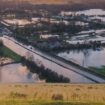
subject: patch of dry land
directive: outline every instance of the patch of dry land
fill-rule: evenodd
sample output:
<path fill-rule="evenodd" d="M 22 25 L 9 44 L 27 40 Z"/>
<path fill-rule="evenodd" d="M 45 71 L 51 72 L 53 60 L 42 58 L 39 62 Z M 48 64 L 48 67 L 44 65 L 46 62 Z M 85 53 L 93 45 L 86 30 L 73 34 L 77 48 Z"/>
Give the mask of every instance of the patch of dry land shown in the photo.
<path fill-rule="evenodd" d="M 95 85 L 97 84 L 91 85 L 83 85 L 75 84 L 77 85 L 69 84 L 35 84 L 37 85 L 33 84 L 1 84 L 0 87 L 0 103 L 2 103 L 2 105 L 105 105 L 105 85 Z"/>
<path fill-rule="evenodd" d="M 6 57 L 0 57 L 0 64 L 4 64 L 11 63 L 14 61 L 10 58 Z"/>
<path fill-rule="evenodd" d="M 5 24 L 12 25 L 17 25 L 22 26 L 31 24 L 35 23 L 27 20 L 28 19 L 5 19 L 4 21 L 5 23 L 3 24 L 7 23 Z"/>

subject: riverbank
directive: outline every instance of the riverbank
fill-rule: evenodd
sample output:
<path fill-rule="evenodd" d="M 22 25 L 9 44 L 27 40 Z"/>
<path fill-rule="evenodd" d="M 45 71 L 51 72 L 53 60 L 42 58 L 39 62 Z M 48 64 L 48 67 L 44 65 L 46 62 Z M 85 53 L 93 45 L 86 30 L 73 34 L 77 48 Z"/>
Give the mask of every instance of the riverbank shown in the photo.
<path fill-rule="evenodd" d="M 2 105 L 105 105 L 105 89 L 105 85 L 95 85 L 89 84 L 90 85 L 75 84 L 77 85 L 71 84 L 35 84 L 37 85 L 31 84 L 0 84 L 0 103 L 2 103 Z"/>

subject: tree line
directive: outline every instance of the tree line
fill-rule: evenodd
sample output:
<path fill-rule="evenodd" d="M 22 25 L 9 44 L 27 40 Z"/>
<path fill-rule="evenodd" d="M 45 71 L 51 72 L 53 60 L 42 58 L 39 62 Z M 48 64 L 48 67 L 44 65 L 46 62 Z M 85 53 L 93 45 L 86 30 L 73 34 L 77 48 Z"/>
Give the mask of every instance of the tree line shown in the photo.
<path fill-rule="evenodd" d="M 42 64 L 40 67 L 38 66 L 37 65 L 34 61 L 31 61 L 24 58 L 26 57 L 22 57 L 22 64 L 27 66 L 32 73 L 37 73 L 38 74 L 40 79 L 44 79 L 47 81 L 45 82 L 58 83 L 70 83 L 70 79 L 66 77 L 62 76 L 64 75 L 59 75 L 55 72 L 47 68 L 45 68 Z"/>

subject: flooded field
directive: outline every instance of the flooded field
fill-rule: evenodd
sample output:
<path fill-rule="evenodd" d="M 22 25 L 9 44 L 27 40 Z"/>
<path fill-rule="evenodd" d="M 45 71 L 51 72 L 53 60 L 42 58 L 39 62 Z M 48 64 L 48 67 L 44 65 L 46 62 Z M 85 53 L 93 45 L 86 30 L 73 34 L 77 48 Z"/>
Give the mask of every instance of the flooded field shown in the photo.
<path fill-rule="evenodd" d="M 0 83 L 33 83 L 37 82 L 39 78 L 38 78 L 37 74 L 34 74 L 29 71 L 26 66 L 22 66 L 19 62 L 18 64 L 14 64 L 8 65 L 1 67 L 0 68 Z"/>
<path fill-rule="evenodd" d="M 81 65 L 85 67 L 100 67 L 104 65 L 105 65 L 105 48 L 98 48 L 94 50 L 92 49 L 78 50 L 70 50 L 58 53 L 57 55 L 69 61 L 69 60 Z"/>
<path fill-rule="evenodd" d="M 76 15 L 82 15 L 83 14 L 89 16 L 98 16 L 102 15 L 100 16 L 105 15 L 105 10 L 101 9 L 87 9 L 89 10 L 76 11 L 75 12 Z M 68 15 L 75 13 L 71 11 L 63 11 L 60 13 L 64 14 L 62 13 L 68 14 L 70 14 Z"/>

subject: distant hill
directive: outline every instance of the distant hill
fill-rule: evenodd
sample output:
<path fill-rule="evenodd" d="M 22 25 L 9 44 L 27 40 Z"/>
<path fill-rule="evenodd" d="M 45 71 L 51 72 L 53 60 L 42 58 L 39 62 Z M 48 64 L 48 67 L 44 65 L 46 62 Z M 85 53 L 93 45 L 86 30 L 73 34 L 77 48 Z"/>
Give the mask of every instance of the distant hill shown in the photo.
<path fill-rule="evenodd" d="M 100 8 L 105 9 L 105 0 L 0 0 L 0 7 L 11 6 L 9 7 L 13 6 L 15 7 L 18 2 L 19 6 L 22 2 L 22 5 L 30 4 L 34 5 L 32 4 L 36 5 L 37 4 L 49 4 L 49 6 L 47 5 L 48 6 L 44 5 L 39 6 L 45 9 L 46 8 L 51 9 L 55 9 L 56 11 L 56 8 L 60 8 L 61 11 L 61 7 L 64 11 L 65 9 L 68 10 L 66 9 L 76 10 L 80 10 L 92 8 Z"/>
<path fill-rule="evenodd" d="M 101 5 L 98 3 L 102 3 L 100 4 L 105 3 L 105 0 L 0 0 L 1 1 L 11 1 L 18 2 L 22 2 L 26 1 L 27 3 L 27 1 L 32 3 L 41 4 L 68 4 L 69 2 L 70 5 L 75 4 L 92 4 L 90 3 L 94 4 L 98 4 Z"/>
<path fill-rule="evenodd" d="M 27 1 L 33 4 L 56 4 L 57 5 L 62 4 L 66 5 L 64 4 L 70 5 L 70 7 L 75 8 L 82 8 L 80 9 L 84 8 L 83 9 L 86 7 L 87 8 L 101 8 L 105 9 L 105 0 L 24 0 L 22 1 Z"/>

